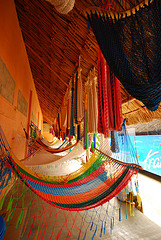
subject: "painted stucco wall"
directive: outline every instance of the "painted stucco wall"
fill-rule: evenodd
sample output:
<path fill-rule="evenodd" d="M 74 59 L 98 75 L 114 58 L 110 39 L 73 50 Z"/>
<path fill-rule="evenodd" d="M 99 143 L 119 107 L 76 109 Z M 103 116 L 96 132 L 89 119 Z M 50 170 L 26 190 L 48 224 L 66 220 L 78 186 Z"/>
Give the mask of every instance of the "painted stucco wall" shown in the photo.
<path fill-rule="evenodd" d="M 26 144 L 25 134 L 23 128 L 27 130 L 27 126 L 29 115 L 31 116 L 31 120 L 34 119 L 36 125 L 42 130 L 43 124 L 43 118 L 35 88 L 29 63 L 24 43 L 17 16 L 14 0 L 1 0 L 0 3 L 0 124 L 14 153 L 19 159 L 24 158 L 25 154 Z M 32 92 L 31 107 L 30 114 L 29 113 L 29 101 L 31 92 Z"/>

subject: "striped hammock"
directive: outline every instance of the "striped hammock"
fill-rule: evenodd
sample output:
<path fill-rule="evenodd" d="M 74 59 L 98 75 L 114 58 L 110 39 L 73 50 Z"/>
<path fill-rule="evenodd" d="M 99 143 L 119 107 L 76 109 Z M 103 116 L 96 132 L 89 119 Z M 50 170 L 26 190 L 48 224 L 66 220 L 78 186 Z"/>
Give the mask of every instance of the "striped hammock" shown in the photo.
<path fill-rule="evenodd" d="M 43 148 L 45 150 L 51 153 L 57 153 L 65 151 L 70 149 L 74 147 L 77 143 L 73 144 L 69 143 L 66 139 L 58 148 L 53 148 L 49 147 L 45 144 L 42 142 L 40 138 L 39 137 L 36 141 L 36 145 L 37 144 Z"/>
<path fill-rule="evenodd" d="M 79 211 L 86 210 L 99 206 L 105 203 L 111 199 L 119 193 L 130 181 L 132 176 L 137 173 L 140 167 L 136 164 L 128 163 L 124 163 L 120 161 L 114 159 L 97 150 L 95 152 L 91 157 L 90 160 L 79 169 L 73 173 L 61 176 L 48 176 L 36 173 L 37 172 L 32 171 L 23 165 L 16 157 L 8 147 L 3 140 L 3 136 L 1 133 L 1 148 L 4 152 L 0 159 L 1 163 L 11 172 L 19 178 L 34 192 L 40 197 L 52 205 L 65 210 L 75 211 Z"/>

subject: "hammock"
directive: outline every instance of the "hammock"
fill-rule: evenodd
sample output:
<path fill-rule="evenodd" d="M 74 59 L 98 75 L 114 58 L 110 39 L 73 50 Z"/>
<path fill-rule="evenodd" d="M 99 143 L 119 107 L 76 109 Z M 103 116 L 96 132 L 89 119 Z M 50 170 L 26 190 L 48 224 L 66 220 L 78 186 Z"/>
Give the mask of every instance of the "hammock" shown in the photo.
<path fill-rule="evenodd" d="M 106 136 L 108 136 L 109 132 L 109 130 L 114 130 L 119 131 L 121 128 L 123 119 L 122 118 L 121 96 L 120 89 L 120 84 L 118 80 L 110 70 L 108 65 L 104 58 L 100 49 L 99 47 L 98 54 L 98 104 L 99 108 L 98 121 L 98 133 L 102 133 Z"/>
<path fill-rule="evenodd" d="M 124 214 L 124 210 L 119 201 L 115 198 L 105 204 L 100 206 L 101 207 L 91 209 L 86 211 L 68 211 L 60 209 L 49 204 L 44 201 L 35 194 L 18 178 L 14 183 L 11 190 L 8 194 L 3 205 L 3 211 L 8 208 L 5 220 L 8 228 L 8 225 L 12 224 L 12 228 L 13 230 L 15 225 L 15 233 L 18 228 L 22 229 L 20 238 L 24 239 L 28 238 L 32 240 L 45 239 L 65 239 L 63 240 L 76 239 L 80 240 L 83 239 L 98 239 L 102 237 L 108 239 L 113 231 L 114 225 L 116 225 L 121 221 L 120 216 L 120 212 L 123 220 L 125 218 Z M 14 214 L 14 226 L 12 220 L 12 215 Z M 18 213 L 16 212 L 17 210 L 16 206 L 18 206 Z M 120 208 L 122 209 L 122 214 L 119 209 Z"/>
<path fill-rule="evenodd" d="M 57 154 L 53 154 L 41 148 L 40 148 L 35 152 L 33 153 L 35 154 L 32 154 L 24 159 L 21 159 L 21 161 L 24 165 L 28 167 L 29 166 L 35 166 L 46 165 L 56 161 L 62 158 L 63 157 Z"/>
<path fill-rule="evenodd" d="M 31 156 L 20 161 L 26 166 L 29 167 L 37 167 L 38 172 L 41 171 L 43 172 L 42 168 L 43 169 L 47 171 L 45 172 L 48 172 L 50 167 L 51 168 L 52 168 L 57 164 L 63 164 L 63 163 L 75 158 L 79 157 L 85 154 L 85 150 L 84 150 L 82 145 L 81 142 L 78 142 L 78 143 L 69 153 L 64 156 L 59 156 L 56 154 L 52 154 L 42 149 L 41 149 Z M 47 174 L 48 175 L 50 175 L 51 174 Z M 52 169 L 51 170 L 52 173 Z M 42 173 L 45 174 L 46 173 Z"/>
<path fill-rule="evenodd" d="M 55 140 L 51 142 L 50 142 L 45 138 L 44 137 L 40 140 L 47 146 L 50 147 L 55 148 L 59 147 L 62 143 L 62 141 L 55 137 Z"/>
<path fill-rule="evenodd" d="M 58 148 L 54 149 L 55 148 L 50 148 L 45 145 L 44 144 L 39 138 L 38 140 L 37 138 L 36 143 L 42 146 L 44 150 L 45 150 L 51 153 L 59 153 L 70 149 L 74 147 L 77 143 L 73 144 L 69 143 L 66 141 Z M 66 146 L 64 147 L 61 146 L 64 145 L 65 142 Z"/>
<path fill-rule="evenodd" d="M 74 173 L 69 175 L 50 178 L 33 172 L 22 165 L 20 161 L 14 156 L 12 152 L 8 152 L 1 161 L 9 163 L 10 167 L 12 168 L 12 172 L 25 182 L 26 185 L 39 196 L 46 201 L 51 204 L 66 210 L 75 211 L 86 210 L 95 207 L 99 206 L 113 198 L 116 195 L 127 185 L 131 178 L 133 174 L 137 174 L 138 166 L 136 165 L 126 165 L 120 162 L 116 162 L 113 158 L 105 157 L 101 154 L 95 154 L 90 161 L 91 163 Z M 111 172 L 108 177 L 107 171 L 112 170 L 112 174 Z"/>
<path fill-rule="evenodd" d="M 56 144 L 52 145 L 47 144 L 42 137 L 42 139 L 40 138 L 38 138 L 36 141 L 43 146 L 45 146 L 47 148 L 52 149 L 56 149 L 54 150 L 59 149 L 60 149 L 67 146 L 69 144 L 68 140 L 63 141 L 63 144 L 62 141 L 59 140 Z"/>
<path fill-rule="evenodd" d="M 135 15 L 131 10 L 131 16 L 118 16 L 118 14 L 95 8 L 93 11 L 89 9 L 88 18 L 100 48 L 110 68 L 129 93 L 135 98 L 143 102 L 148 109 L 152 111 L 157 109 L 161 100 L 161 66 L 160 62 L 161 48 L 161 2 L 157 0 L 153 0 L 151 3 L 149 0 L 149 4 L 139 8 L 135 9 Z"/>
<path fill-rule="evenodd" d="M 73 173 L 62 176 L 56 176 L 54 177 L 42 175 L 32 171 L 24 166 L 14 155 L 10 149 L 6 152 L 7 146 L 2 138 L 1 142 L 5 152 L 1 159 L 1 163 L 2 163 L 19 178 L 34 192 L 43 199 L 52 205 L 66 210 L 74 211 L 78 211 L 87 210 L 101 205 L 105 203 L 111 199 L 115 196 L 127 185 L 130 180 L 132 176 L 138 172 L 139 166 L 135 164 L 124 163 L 120 161 L 114 159 L 98 151 L 97 151 L 91 156 L 90 161 L 85 164 L 79 169 Z"/>
<path fill-rule="evenodd" d="M 25 208 L 28 208 L 26 220 L 22 235 L 26 234 L 33 239 L 38 239 L 43 238 L 49 224 L 52 226 L 51 238 L 53 236 L 57 239 L 70 239 L 72 231 L 78 231 L 78 239 L 86 239 L 88 230 L 93 232 L 92 240 L 98 231 L 101 238 L 107 231 L 108 226 L 111 233 L 114 226 L 114 216 L 117 212 L 119 216 L 119 221 L 121 221 L 121 208 L 123 208 L 122 203 L 117 201 L 117 206 L 115 206 L 115 199 L 112 197 L 117 195 L 129 182 L 132 176 L 136 174 L 139 168 L 139 166 L 135 164 L 129 164 L 123 163 L 105 155 L 97 150 L 95 152 L 91 157 L 90 161 L 85 164 L 78 170 L 70 174 L 52 177 L 39 174 L 25 167 L 14 155 L 10 149 L 2 130 L 0 132 L 0 145 L 1 149 L 0 164 L 2 167 L 0 174 L 1 179 L 0 184 L 0 190 L 4 189 L 5 185 L 9 187 L 9 181 L 12 172 L 16 178 L 11 181 L 15 183 L 11 190 L 11 197 L 6 200 L 6 192 L 0 203 L 0 210 L 4 204 L 4 208 L 8 212 L 7 223 L 8 221 L 7 228 L 18 203 L 19 207 L 22 201 L 22 209 L 17 220 L 16 228 L 18 228 L 21 223 Z M 133 202 L 130 203 L 130 215 L 134 215 L 134 209 Z M 61 238 L 61 232 L 67 228 L 67 237 Z M 59 215 L 63 215 L 65 219 L 61 222 L 57 222 Z M 31 230 L 36 227 L 37 228 L 35 236 L 31 236 Z M 31 223 L 27 234 L 26 232 L 26 226 Z M 45 205 L 40 199 L 45 200 L 49 205 Z M 48 217 L 44 215 L 49 211 Z M 78 226 L 77 224 L 78 218 L 80 221 Z M 20 180 L 23 184 L 21 188 Z M 42 209 L 42 213 L 40 214 L 40 209 Z M 50 204 L 52 208 L 49 209 Z"/>

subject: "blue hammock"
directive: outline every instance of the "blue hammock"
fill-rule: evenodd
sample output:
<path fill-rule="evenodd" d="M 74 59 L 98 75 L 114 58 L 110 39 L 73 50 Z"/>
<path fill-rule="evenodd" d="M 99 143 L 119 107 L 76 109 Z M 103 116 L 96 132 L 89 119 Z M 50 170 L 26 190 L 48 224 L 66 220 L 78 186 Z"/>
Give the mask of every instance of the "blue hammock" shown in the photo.
<path fill-rule="evenodd" d="M 114 20 L 106 13 L 100 14 L 99 9 L 93 12 L 87 13 L 89 21 L 102 52 L 111 69 L 129 93 L 135 98 L 143 102 L 148 109 L 152 111 L 157 110 L 158 107 L 161 101 L 161 4 L 159 0 L 155 0 L 147 5 L 140 7 L 138 11 L 135 9 L 135 16 L 132 12 L 130 16 L 124 18 L 122 17 L 117 20 L 115 16 Z"/>

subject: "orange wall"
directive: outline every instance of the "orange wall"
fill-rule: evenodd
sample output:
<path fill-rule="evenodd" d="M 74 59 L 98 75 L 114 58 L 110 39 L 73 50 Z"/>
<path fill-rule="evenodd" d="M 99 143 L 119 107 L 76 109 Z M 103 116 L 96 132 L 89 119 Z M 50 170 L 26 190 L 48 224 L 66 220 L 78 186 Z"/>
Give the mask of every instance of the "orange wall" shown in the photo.
<path fill-rule="evenodd" d="M 13 104 L 9 103 L 0 93 L 0 124 L 15 155 L 20 159 L 24 157 L 25 153 L 26 140 L 23 128 L 27 129 L 27 125 L 29 112 L 27 107 L 27 116 L 21 113 L 17 108 L 18 91 L 19 89 L 28 103 L 28 108 L 29 106 L 30 89 L 32 92 L 32 97 L 31 110 L 39 121 L 38 127 L 41 129 L 42 127 L 43 118 L 33 80 L 26 51 L 21 32 L 19 25 L 15 7 L 14 0 L 1 0 L 0 3 L 0 58 L 3 62 L 15 82 L 15 87 Z M 2 73 L 0 70 L 1 78 L 3 78 Z"/>

